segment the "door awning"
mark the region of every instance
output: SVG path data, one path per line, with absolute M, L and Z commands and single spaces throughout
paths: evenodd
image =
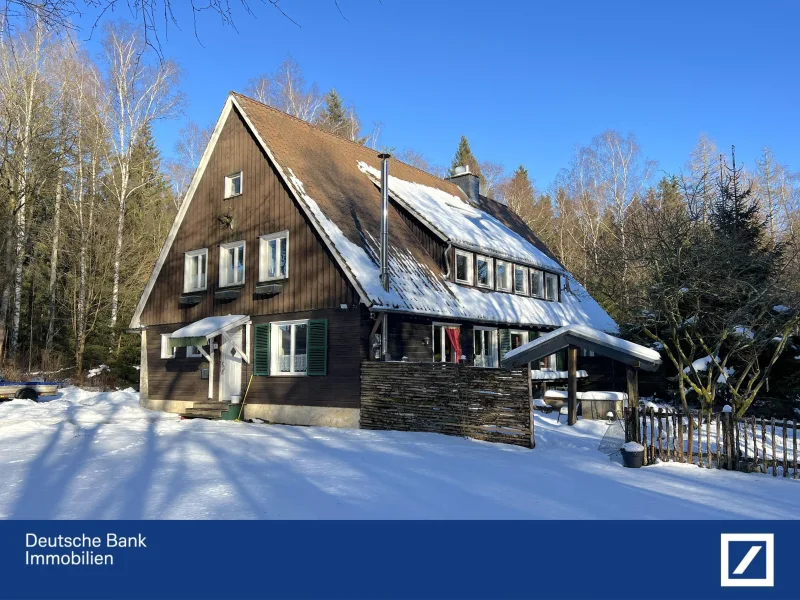
M 170 335 L 170 347 L 176 347 L 197 346 L 201 347 L 207 344 L 207 340 L 223 333 L 229 330 L 245 324 L 250 320 L 250 316 L 246 315 L 229 315 L 225 316 L 217 316 L 205 318 L 190 324 L 177 330 Z

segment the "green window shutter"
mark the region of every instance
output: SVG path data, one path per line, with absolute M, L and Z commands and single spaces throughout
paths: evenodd
M 499 329 L 498 333 L 499 341 L 500 359 L 501 357 L 501 361 L 505 356 L 511 349 L 510 329 Z
M 322 376 L 327 375 L 327 349 L 328 323 L 327 319 L 309 320 L 307 332 L 307 376 Z
M 264 324 L 258 324 L 254 325 L 254 374 L 257 376 L 269 376 L 271 359 L 270 352 L 270 326 L 269 322 Z

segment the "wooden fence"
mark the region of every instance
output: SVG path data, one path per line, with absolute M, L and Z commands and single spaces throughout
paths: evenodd
M 360 426 L 366 429 L 430 432 L 468 437 L 533 448 L 533 425 L 529 395 L 528 379 L 523 371 L 510 371 L 473 367 L 443 363 L 381 362 L 364 361 L 361 368 L 361 395 Z
M 771 474 L 774 478 L 778 476 L 798 478 L 797 425 L 796 421 L 769 419 L 750 417 L 737 418 L 731 413 L 685 412 L 641 407 L 637 412 L 635 420 L 629 408 L 625 409 L 626 441 L 637 441 L 645 447 L 645 464 L 651 464 L 657 460 L 695 464 L 703 468 L 714 468 Z

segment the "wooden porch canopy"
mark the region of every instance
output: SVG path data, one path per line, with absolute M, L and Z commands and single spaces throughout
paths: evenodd
M 530 364 L 563 349 L 568 349 L 568 423 L 572 426 L 577 420 L 577 349 L 582 348 L 623 363 L 628 367 L 627 379 L 628 387 L 629 406 L 634 406 L 634 401 L 638 404 L 638 370 L 655 371 L 661 364 L 660 354 L 654 350 L 583 325 L 569 325 L 552 331 L 507 353 L 500 363 L 503 368 L 509 369 L 527 366 L 530 370 Z

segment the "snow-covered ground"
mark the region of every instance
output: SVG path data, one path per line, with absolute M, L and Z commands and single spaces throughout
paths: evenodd
M 110 518 L 556 518 L 571 519 L 650 518 L 679 519 L 756 518 L 787 519 L 800 517 L 800 481 L 719 471 L 678 464 L 662 464 L 637 470 L 626 469 L 596 450 L 607 426 L 586 420 L 571 428 L 555 422 L 555 417 L 536 417 L 537 449 L 531 450 L 432 434 L 263 425 L 178 419 L 175 415 L 143 410 L 135 392 L 92 393 L 69 387 L 54 401 L 38 403 L 18 399 L 0 406 L 0 518 Z

